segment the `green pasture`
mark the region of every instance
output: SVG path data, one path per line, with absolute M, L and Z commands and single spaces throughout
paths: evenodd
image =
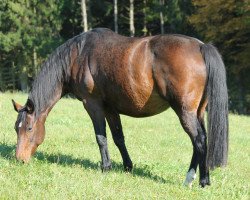
M 153 117 L 139 119 L 122 116 L 123 126 L 127 147 L 134 165 L 133 173 L 124 173 L 120 154 L 114 144 L 109 129 L 107 133 L 110 153 L 114 169 L 107 173 L 102 173 L 100 169 L 100 155 L 91 122 L 81 103 L 77 100 L 65 98 L 59 101 L 51 112 L 46 122 L 46 138 L 29 164 L 23 164 L 16 161 L 15 157 L 16 134 L 14 130 L 14 124 L 17 115 L 12 106 L 11 99 L 24 104 L 28 94 L 14 93 L 0 93 L 0 199 L 171 199 L 203 199 L 214 200 L 223 199 L 250 199 L 249 193 L 250 189 L 250 117 L 230 114 L 229 118 L 230 126 L 230 141 L 229 162 L 227 167 L 223 169 L 217 169 L 211 172 L 211 186 L 201 189 L 196 178 L 192 189 L 184 187 L 183 183 L 192 155 L 192 146 L 187 135 L 183 130 L 174 112 L 170 109 L 163 113 Z

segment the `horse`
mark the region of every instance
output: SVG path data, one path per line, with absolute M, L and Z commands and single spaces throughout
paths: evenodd
M 216 48 L 210 43 L 206 44 L 195 38 L 176 34 L 159 35 L 139 38 L 121 36 L 106 28 L 97 28 L 81 34 L 70 39 L 56 49 L 42 65 L 41 69 L 33 83 L 24 107 L 12 100 L 14 108 L 18 113 L 15 128 L 17 135 L 16 159 L 27 163 L 38 147 L 43 142 L 45 135 L 45 120 L 52 108 L 60 98 L 69 93 L 73 94 L 77 99 L 81 101 L 92 121 L 97 142 L 101 156 L 101 169 L 105 171 L 111 169 L 111 163 L 107 145 L 106 130 L 106 120 L 109 126 L 115 144 L 119 149 L 123 162 L 125 171 L 132 171 L 133 165 L 126 147 L 121 123 L 120 114 L 135 117 L 146 117 L 158 114 L 171 107 L 177 115 L 183 128 L 190 138 L 193 146 L 193 154 L 184 184 L 190 187 L 196 175 L 197 168 L 199 165 L 199 184 L 203 187 L 210 185 L 209 170 L 218 167 L 226 166 L 228 155 L 228 98 L 225 67 L 221 56 Z M 208 107 L 208 137 L 206 132 L 204 118 L 206 107 Z

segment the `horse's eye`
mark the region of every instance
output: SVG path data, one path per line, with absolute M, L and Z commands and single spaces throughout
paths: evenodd
M 29 132 L 33 131 L 32 130 L 32 126 L 27 126 L 26 130 Z

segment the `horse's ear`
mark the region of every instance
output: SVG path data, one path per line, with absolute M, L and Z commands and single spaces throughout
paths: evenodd
M 32 114 L 34 111 L 34 104 L 32 100 L 28 99 L 26 105 L 26 109 L 29 114 Z
M 15 110 L 15 111 L 19 112 L 19 110 L 20 110 L 24 107 L 22 106 L 21 105 L 17 103 L 12 99 L 12 103 Z

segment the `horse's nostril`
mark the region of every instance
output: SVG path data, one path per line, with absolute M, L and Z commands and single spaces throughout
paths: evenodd
M 18 161 L 22 163 L 28 163 L 29 159 L 30 158 L 25 155 L 26 154 L 17 153 L 16 152 L 16 157 L 17 161 Z
M 17 158 L 17 161 L 23 164 L 28 163 L 29 159 L 23 158 L 18 158 L 17 156 L 16 160 Z
M 21 159 L 17 159 L 18 162 L 24 164 L 25 162 L 25 161 Z
M 19 163 L 20 162 L 24 163 L 23 159 L 20 157 L 22 156 L 16 155 L 16 159 Z

